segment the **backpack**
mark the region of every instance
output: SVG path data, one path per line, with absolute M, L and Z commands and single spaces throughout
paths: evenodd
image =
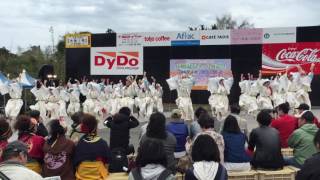
M 126 150 L 122 148 L 113 148 L 115 149 L 111 150 L 111 161 L 109 167 L 109 172 L 113 173 L 118 172 L 127 172 L 128 165 L 128 161 L 126 153 Z
M 135 180 L 144 180 L 141 174 L 141 172 L 139 168 L 136 168 L 131 171 L 131 172 Z M 171 171 L 170 171 L 166 169 L 159 175 L 160 176 L 156 179 L 159 180 L 166 180 L 166 178 L 170 176 L 172 174 Z

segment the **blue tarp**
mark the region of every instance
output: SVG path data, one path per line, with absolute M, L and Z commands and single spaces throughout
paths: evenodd
M 11 82 L 11 81 L 7 79 L 7 78 L 1 71 L 0 73 L 0 84 L 10 84 Z
M 21 75 L 21 77 L 20 82 L 23 88 L 30 88 L 34 87 L 36 83 L 36 79 L 32 77 L 25 71 L 23 71 Z

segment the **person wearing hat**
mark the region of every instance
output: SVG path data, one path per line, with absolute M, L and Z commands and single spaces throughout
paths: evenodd
M 316 148 L 313 142 L 313 140 L 318 129 L 314 123 L 313 124 L 314 117 L 312 112 L 310 111 L 304 111 L 299 115 L 298 124 L 299 128 L 292 133 L 288 140 L 288 144 L 290 148 L 293 148 L 293 152 L 294 157 L 285 159 L 285 161 L 287 165 L 291 165 L 296 167 L 299 168 L 303 165 L 305 160 L 310 157 L 317 152 Z
M 9 124 L 5 118 L 0 118 L 0 162 L 2 161 L 1 156 L 1 155 L 3 151 L 7 145 L 8 143 L 8 139 L 12 136 L 12 132 L 11 128 Z
M 0 171 L 2 174 L 3 177 L 4 175 L 7 179 L 14 180 L 43 180 L 43 179 L 40 175 L 33 171 L 25 167 L 24 165 L 27 161 L 28 149 L 27 145 L 22 142 L 18 141 L 14 141 L 14 142 L 9 143 L 3 151 L 2 156 L 4 162 L 0 164 Z
M 171 121 L 167 124 L 166 128 L 168 132 L 172 133 L 175 137 L 177 142 L 176 141 L 176 146 L 174 154 L 175 158 L 179 158 L 183 157 L 186 153 L 185 144 L 186 144 L 186 140 L 189 135 L 188 127 L 185 123 L 183 119 L 181 119 L 182 114 L 180 110 L 178 109 L 174 109 L 171 114 Z
M 29 116 L 23 115 L 19 115 L 16 120 L 16 122 L 14 127 L 18 132 L 18 140 L 24 143 L 28 146 L 28 161 L 26 165 L 28 168 L 40 174 L 42 170 L 41 165 L 42 164 L 44 155 L 43 150 L 43 146 L 45 142 L 44 138 L 35 134 L 37 130 L 37 121 L 33 119 L 32 120 Z
M 310 106 L 308 104 L 302 103 L 302 105 L 301 103 L 297 109 L 296 107 L 298 114 L 295 116 L 299 117 L 300 114 L 304 111 L 310 110 Z M 320 123 L 318 119 L 316 119 L 318 118 L 314 116 L 314 122 L 313 120 L 314 124 L 316 124 L 319 129 L 320 127 Z

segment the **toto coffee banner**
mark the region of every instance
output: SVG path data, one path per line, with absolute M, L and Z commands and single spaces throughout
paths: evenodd
M 108 47 L 92 47 L 91 52 L 90 69 L 91 75 L 143 75 L 143 47 L 128 47 L 124 48 Z
M 302 42 L 300 43 L 293 43 L 271 44 L 263 44 L 262 53 L 262 73 L 266 75 L 268 74 L 272 75 L 285 72 L 287 67 L 289 66 L 291 71 L 297 71 L 297 66 L 300 65 L 306 73 L 310 72 L 310 67 L 312 63 L 316 64 L 314 72 L 316 74 L 320 74 L 320 42 Z

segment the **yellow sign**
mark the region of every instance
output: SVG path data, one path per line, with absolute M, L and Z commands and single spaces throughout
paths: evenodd
M 90 48 L 91 46 L 91 34 L 89 33 L 80 33 L 78 34 L 66 34 L 65 37 L 65 47 L 68 48 Z

